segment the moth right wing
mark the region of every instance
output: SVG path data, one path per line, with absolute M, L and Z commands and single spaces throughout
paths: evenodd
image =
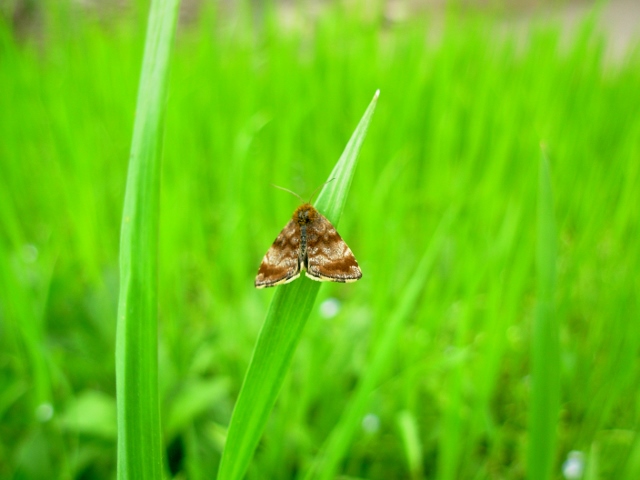
M 300 227 L 296 221 L 292 220 L 287 223 L 263 258 L 262 262 L 255 280 L 255 288 L 259 288 L 271 287 L 291 282 L 300 276 L 300 262 L 299 258 L 300 240 L 301 236 L 300 231 Z
M 307 277 L 313 280 L 347 283 L 355 282 L 362 277 L 362 273 L 352 252 L 333 226 L 324 216 L 318 213 L 315 221 L 307 227 Z

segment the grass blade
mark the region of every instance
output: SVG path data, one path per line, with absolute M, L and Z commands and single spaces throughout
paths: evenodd
M 396 420 L 404 449 L 410 479 L 416 479 L 423 478 L 423 464 L 424 460 L 423 453 L 423 446 L 420 437 L 420 433 L 416 417 L 410 410 L 403 410 L 397 416 Z
M 157 267 L 160 167 L 163 116 L 166 100 L 170 52 L 175 30 L 179 0 L 154 0 L 151 5 L 138 96 L 122 223 L 120 253 L 120 292 L 118 310 L 116 349 L 117 406 L 118 412 L 118 478 L 155 479 L 163 477 L 162 446 L 159 409 L 157 359 Z
M 355 169 L 357 157 L 376 106 L 379 93 L 378 89 L 344 150 L 340 158 L 329 176 L 328 180 L 336 179 L 324 187 L 318 196 L 314 206 L 319 210 L 336 226 L 339 221 L 346 202 L 346 197 L 349 191 Z
M 549 164 L 546 153 L 543 149 L 539 170 L 538 212 L 538 228 L 536 262 L 537 266 L 537 291 L 538 299 L 534 319 L 532 345 L 532 381 L 530 422 L 529 426 L 528 479 L 542 480 L 552 478 L 552 474 L 557 438 L 556 432 L 559 409 L 560 385 L 559 370 L 559 340 L 554 308 L 554 297 L 556 278 L 556 234 Z
M 265 322 L 261 331 L 232 416 L 218 475 L 220 479 L 238 479 L 244 476 L 276 399 L 303 329 L 320 287 L 318 282 L 302 279 L 279 287 L 274 296 Z M 376 105 L 379 92 L 377 91 L 330 176 L 336 180 L 326 184 L 318 197 L 316 207 L 336 226 L 345 205 L 348 190 L 355 172 L 358 154 Z
M 312 468 L 305 478 L 315 478 L 328 479 L 335 478 L 338 464 L 344 458 L 352 438 L 366 410 L 370 394 L 374 390 L 397 346 L 399 338 L 406 321 L 411 315 L 429 277 L 436 259 L 455 215 L 451 210 L 442 220 L 430 243 L 427 247 L 419 263 L 404 289 L 404 293 L 392 315 L 385 322 L 385 332 L 380 336 L 381 340 L 372 350 L 373 356 L 365 374 L 358 384 L 353 396 L 338 423 L 331 434 Z

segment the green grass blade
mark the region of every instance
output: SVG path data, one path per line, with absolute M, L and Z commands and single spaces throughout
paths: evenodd
M 261 331 L 232 416 L 221 461 L 218 478 L 226 480 L 243 478 L 275 402 L 299 339 L 320 287 L 320 283 L 302 278 L 295 282 L 279 287 L 274 296 L 266 319 Z M 315 206 L 336 226 L 345 205 L 348 190 L 355 172 L 358 154 L 376 105 L 379 91 L 374 97 L 359 123 L 329 178 L 336 180 L 326 184 L 319 195 Z
M 624 469 L 624 474 L 621 478 L 629 480 L 640 478 L 640 433 L 636 432 L 632 447 Z M 592 447 L 592 453 L 595 449 Z M 591 478 L 586 479 L 591 480 Z M 593 454 L 589 457 L 593 456 Z
M 378 89 L 374 96 L 336 165 L 329 176 L 328 180 L 335 179 L 322 189 L 315 203 L 315 207 L 320 211 L 335 225 L 339 222 L 352 181 L 358 155 L 376 106 L 379 93 Z
M 558 329 L 555 316 L 554 299 L 556 276 L 556 231 L 550 173 L 548 158 L 543 150 L 540 162 L 539 174 L 537 251 L 536 255 L 537 273 L 537 293 L 538 297 L 534 319 L 532 345 L 532 382 L 529 433 L 528 472 L 528 479 L 542 480 L 552 478 L 552 469 L 554 464 L 557 439 L 556 433 L 559 410 L 560 384 L 559 369 L 560 363 Z
M 407 468 L 411 479 L 423 478 L 423 464 L 424 460 L 423 453 L 423 446 L 420 437 L 420 433 L 416 417 L 410 410 L 403 410 L 398 414 L 396 419 L 406 458 Z
M 385 319 L 385 326 L 379 344 L 372 348 L 373 356 L 365 374 L 358 384 L 354 393 L 341 418 L 328 439 L 314 466 L 308 473 L 307 478 L 331 479 L 336 477 L 336 470 L 339 463 L 346 455 L 349 445 L 358 426 L 367 409 L 370 394 L 375 389 L 377 384 L 397 349 L 399 338 L 406 321 L 411 315 L 429 277 L 444 240 L 455 215 L 451 210 L 441 221 L 412 276 L 405 287 L 403 295 L 389 319 Z
M 584 473 L 584 480 L 600 480 L 600 467 L 599 469 L 600 461 L 600 454 L 598 442 L 594 442 L 591 446 L 587 457 L 586 466 Z M 636 472 L 636 474 L 632 476 L 623 476 L 620 478 L 625 478 L 630 480 L 639 478 L 639 476 Z M 580 455 L 580 460 L 585 460 Z
M 163 117 L 166 102 L 169 60 L 175 29 L 179 0 L 154 0 L 151 5 L 138 96 L 122 223 L 120 254 L 120 286 L 116 346 L 117 403 L 118 415 L 118 479 L 157 479 L 163 477 L 162 447 L 159 408 L 157 360 L 157 271 L 160 163 Z

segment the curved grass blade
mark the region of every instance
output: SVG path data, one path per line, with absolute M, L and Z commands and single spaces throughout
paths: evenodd
M 372 348 L 373 356 L 367 369 L 358 384 L 353 396 L 317 458 L 314 465 L 306 475 L 307 479 L 313 478 L 328 479 L 336 478 L 336 470 L 340 461 L 344 458 L 354 434 L 366 412 L 370 395 L 375 388 L 398 345 L 398 340 L 407 320 L 411 315 L 428 279 L 456 213 L 451 209 L 441 221 L 412 276 L 404 289 L 403 295 L 390 318 L 385 321 L 384 331 L 380 336 L 381 340 L 376 347 Z
M 120 289 L 117 326 L 116 353 L 117 404 L 118 418 L 118 479 L 157 479 L 163 477 L 162 444 L 159 409 L 157 359 L 157 268 L 160 162 L 163 116 L 166 100 L 170 52 L 175 30 L 179 0 L 154 0 L 151 4 L 137 101 L 136 112 L 124 206 L 120 244 Z
M 266 319 L 258 338 L 231 420 L 218 474 L 218 478 L 226 480 L 243 478 L 275 402 L 299 339 L 320 287 L 317 281 L 299 280 L 292 283 L 280 286 L 274 296 Z M 348 192 L 355 170 L 358 154 L 376 105 L 379 91 L 377 91 L 328 179 L 336 179 L 326 184 L 317 198 L 316 206 L 336 227 L 343 210 Z
M 556 232 L 549 164 L 546 153 L 543 148 L 539 170 L 538 213 L 538 227 L 536 260 L 537 270 L 537 293 L 538 299 L 533 324 L 532 353 L 532 384 L 529 432 L 528 479 L 544 480 L 551 478 L 557 440 L 556 432 L 559 410 L 560 387 L 559 368 L 560 363 L 558 330 L 554 309 L 554 300 L 556 276 Z

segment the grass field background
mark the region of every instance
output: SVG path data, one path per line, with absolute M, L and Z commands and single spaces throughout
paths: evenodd
M 382 90 L 338 230 L 356 255 L 365 276 L 353 285 L 323 285 L 247 478 L 323 477 L 319 453 L 333 435 L 362 378 L 374 367 L 381 372 L 356 433 L 350 437 L 337 471 L 345 478 L 517 479 L 527 477 L 531 396 L 531 348 L 535 307 L 538 182 L 541 143 L 548 153 L 557 231 L 555 314 L 559 335 L 560 410 L 553 476 L 561 479 L 564 460 L 583 456 L 586 478 L 640 479 L 640 300 L 640 114 L 640 52 L 636 46 L 615 63 L 605 57 L 606 43 L 588 19 L 568 38 L 560 26 L 537 21 L 526 34 L 511 32 L 493 16 L 448 11 L 439 23 L 420 16 L 400 23 L 331 4 L 313 15 L 300 7 L 292 23 L 273 9 L 220 14 L 209 11 L 179 28 L 172 60 L 162 166 L 159 262 L 159 368 L 163 437 L 168 471 L 178 478 L 211 478 L 217 470 L 230 416 L 273 292 L 253 289 L 253 279 L 263 255 L 299 202 L 294 197 L 269 186 L 273 182 L 308 196 L 327 177 L 376 89 Z M 114 478 L 116 469 L 115 332 L 118 297 L 118 242 L 146 19 L 145 10 L 105 23 L 69 8 L 47 10 L 39 36 L 20 40 L 6 21 L 0 27 L 0 478 Z M 408 288 L 421 291 L 417 301 L 405 315 L 402 300 Z M 430 266 L 424 276 L 416 275 L 417 265 Z M 426 252 L 433 252 L 433 262 L 420 263 Z M 402 327 L 391 337 L 390 322 Z

